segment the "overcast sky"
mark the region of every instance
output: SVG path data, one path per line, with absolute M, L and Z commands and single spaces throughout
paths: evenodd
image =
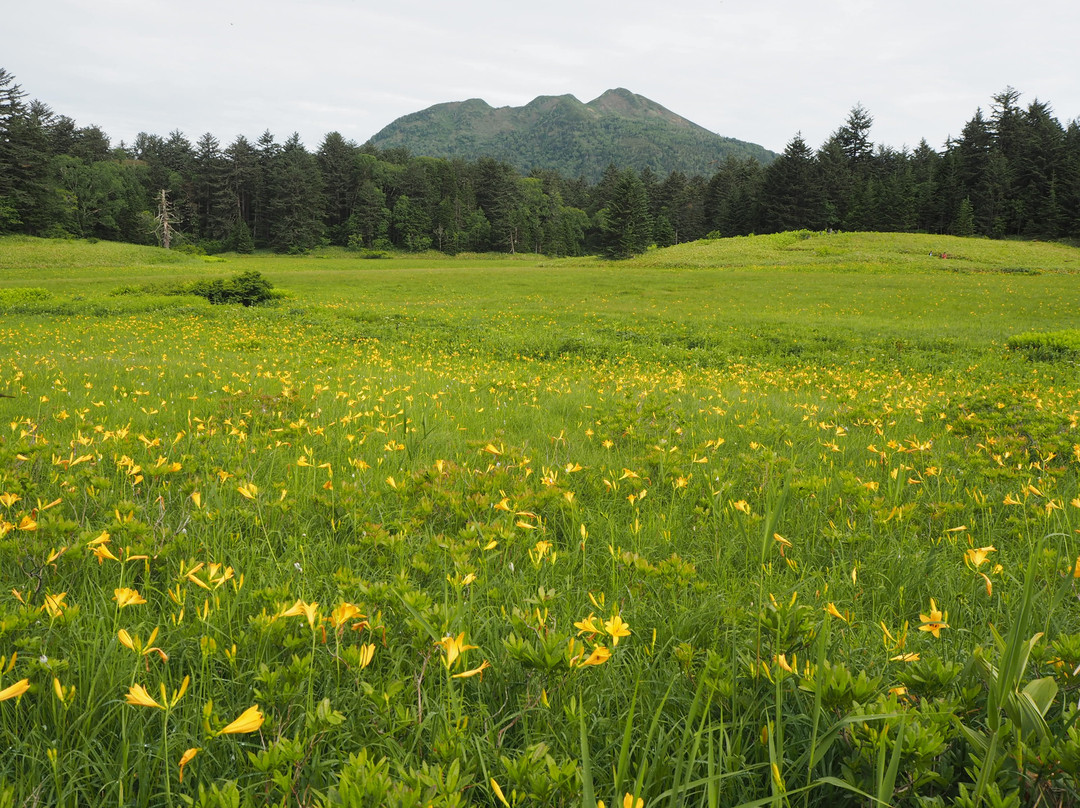
M 626 87 L 719 134 L 781 150 L 797 131 L 816 148 L 841 124 L 857 102 L 875 117 L 870 137 L 878 144 L 915 147 L 922 137 L 937 149 L 1007 85 L 1019 89 L 1023 106 L 1037 98 L 1050 103 L 1062 124 L 1080 116 L 1080 2 L 981 0 L 712 0 L 708 2 L 517 0 L 173 0 L 20 0 L 6 5 L 0 62 L 26 92 L 82 125 L 98 124 L 117 143 L 143 131 L 164 136 L 177 128 L 192 140 L 209 131 L 226 145 L 242 133 L 252 140 L 268 128 L 281 141 L 295 131 L 312 151 L 331 130 L 362 144 L 394 119 L 436 103 L 480 97 L 494 106 L 521 106 L 538 95 L 572 94 L 586 103 L 610 88 Z

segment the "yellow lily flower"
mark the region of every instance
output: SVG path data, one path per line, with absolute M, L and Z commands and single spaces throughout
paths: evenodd
M 920 613 L 920 619 L 923 624 L 919 626 L 919 630 L 929 632 L 936 638 L 940 637 L 940 630 L 949 627 L 947 623 L 947 612 L 943 612 L 937 609 L 934 599 L 930 600 L 930 611 L 929 615 Z
M 123 608 L 130 605 L 140 605 L 148 602 L 141 596 L 137 590 L 124 587 L 126 588 L 115 588 L 113 600 L 117 602 L 119 608 Z
M 839 611 L 836 607 L 833 602 L 829 602 L 826 606 L 824 610 L 831 615 L 838 618 L 844 622 L 848 622 L 848 619 L 842 614 Z
M 0 702 L 21 696 L 29 689 L 29 680 L 25 678 L 0 691 Z
M 594 622 L 595 616 L 591 613 L 587 619 L 573 623 L 574 627 L 579 629 L 579 635 L 584 633 L 595 634 L 599 634 L 602 630 L 602 626 L 599 626 Z
M 159 628 L 156 626 L 144 644 L 138 636 L 133 636 L 125 629 L 118 630 L 118 639 L 120 643 L 129 649 L 142 656 L 146 656 L 152 653 L 157 652 L 163 662 L 168 662 L 168 656 L 161 648 L 152 646 L 159 632 Z
M 375 643 L 368 643 L 360 646 L 360 664 L 361 668 L 366 668 L 372 661 L 375 649 Z
M 576 663 L 577 667 L 593 666 L 602 664 L 611 658 L 611 651 L 605 646 L 596 646 L 586 659 L 579 659 Z
M 126 703 L 136 706 L 140 706 L 151 707 L 164 710 L 165 706 L 153 698 L 141 684 L 135 684 L 130 687 L 128 692 L 125 697 Z
M 62 592 L 58 594 L 46 594 L 44 604 L 41 608 L 48 613 L 50 617 L 54 619 L 61 616 L 67 608 L 67 604 L 65 602 L 66 592 Z
M 477 675 L 482 675 L 483 671 L 490 667 L 490 663 L 484 659 L 482 663 L 479 667 L 453 675 L 451 678 L 458 679 L 470 678 Z
M 105 544 L 101 544 L 94 547 L 92 551 L 94 556 L 97 558 L 99 565 L 105 560 L 120 561 L 108 548 Z
M 238 718 L 216 733 L 217 735 L 234 734 L 242 734 L 254 732 L 260 729 L 264 721 L 264 717 L 257 705 L 254 705 L 243 712 Z
M 496 796 L 499 800 L 506 808 L 510 808 L 510 804 L 507 800 L 501 788 L 495 779 L 491 778 L 490 784 Z
M 346 622 L 355 617 L 364 617 L 357 606 L 349 602 L 341 602 L 331 613 L 331 622 L 336 627 L 340 627 Z
M 612 638 L 612 645 L 617 647 L 620 638 L 630 636 L 631 634 L 628 624 L 623 621 L 620 615 L 616 614 L 613 617 L 604 623 L 604 629 Z
M 179 769 L 179 782 L 182 783 L 184 771 L 184 767 L 190 762 L 201 749 L 199 748 L 188 748 L 182 755 L 179 761 L 178 767 Z
M 294 604 L 283 612 L 279 613 L 278 617 L 305 616 L 313 631 L 316 620 L 318 603 L 316 602 L 310 604 L 298 598 Z
M 435 643 L 443 648 L 446 655 L 444 661 L 445 666 L 449 669 L 464 651 L 475 649 L 477 646 L 464 644 L 465 633 L 461 632 L 455 637 L 448 635 Z
M 977 570 L 983 564 L 987 561 L 988 554 L 997 550 L 992 546 L 977 548 L 971 548 L 966 551 L 964 557 L 965 563 Z

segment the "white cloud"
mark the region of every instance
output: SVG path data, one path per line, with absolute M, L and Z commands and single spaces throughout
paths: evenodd
M 1080 115 L 1074 36 L 1080 25 L 1080 7 L 1033 0 L 1018 8 L 1004 0 L 973 2 L 838 0 L 817 3 L 771 0 L 572 2 L 560 0 L 524 5 L 492 0 L 400 0 L 392 6 L 361 0 L 192 0 L 182 3 L 149 0 L 42 0 L 7 10 L 8 29 L 2 62 L 27 92 L 83 125 L 97 123 L 116 140 L 130 140 L 139 130 L 163 134 L 178 128 L 194 139 L 209 130 L 226 143 L 241 131 L 251 137 L 268 128 L 281 139 L 295 130 L 312 149 L 333 129 L 361 142 L 398 117 L 438 102 L 482 97 L 494 106 L 523 104 L 538 95 L 573 94 L 584 102 L 617 85 L 637 92 L 714 131 L 780 150 L 797 130 L 815 147 L 842 123 L 849 109 L 860 100 L 875 117 L 872 139 L 894 146 L 914 146 L 922 136 L 937 148 L 997 92 L 1009 84 L 1023 91 L 1022 104 L 1037 98 L 1050 102 L 1063 122 Z

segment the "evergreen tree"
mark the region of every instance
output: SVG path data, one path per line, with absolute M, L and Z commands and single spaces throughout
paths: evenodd
M 225 151 L 226 168 L 225 183 L 228 193 L 228 228 L 230 235 L 228 240 L 232 249 L 238 252 L 254 251 L 254 215 L 259 186 L 260 175 L 259 154 L 255 147 L 243 136 L 238 136 Z M 249 240 L 251 244 L 251 250 L 241 250 L 238 244 L 246 247 Z
M 400 195 L 394 205 L 391 222 L 391 237 L 395 245 L 403 249 L 414 252 L 420 252 L 428 249 L 431 245 L 431 238 L 430 233 L 431 221 L 422 205 L 413 203 L 408 195 Z
M 390 246 L 389 237 L 389 227 L 391 212 L 387 206 L 386 196 L 375 184 L 372 180 L 368 179 L 361 184 L 353 211 L 347 224 L 349 245 L 354 248 L 380 249 Z
M 955 146 L 957 158 L 957 177 L 961 193 L 968 199 L 973 211 L 975 231 L 988 236 L 992 231 L 995 217 L 999 213 L 994 202 L 1000 199 L 1008 185 L 1007 165 L 999 161 L 993 176 L 989 172 L 993 146 L 993 135 L 981 109 L 977 109 L 974 117 L 965 125 Z
M 326 230 L 331 243 L 342 245 L 346 243 L 348 235 L 347 223 L 355 205 L 360 182 L 354 158 L 357 148 L 355 143 L 348 141 L 338 132 L 332 132 L 326 135 L 316 155 L 317 161 L 323 181 L 326 210 Z
M 860 173 L 867 169 L 873 154 L 873 144 L 870 139 L 869 134 L 874 119 L 861 103 L 852 108 L 843 126 L 838 129 L 834 136 L 839 143 L 853 171 Z
M 825 217 L 825 196 L 812 151 L 798 133 L 788 144 L 783 154 L 765 170 L 762 190 L 763 204 L 763 226 L 768 233 L 800 229 L 822 229 Z
M 965 197 L 962 201 L 956 215 L 953 225 L 952 231 L 954 235 L 961 236 L 970 236 L 974 234 L 974 210 L 970 198 Z
M 223 242 L 232 230 L 236 220 L 235 201 L 229 187 L 229 166 L 218 140 L 210 133 L 206 133 L 196 143 L 191 170 L 192 203 L 196 218 L 190 224 L 195 235 L 203 241 Z
M 706 187 L 704 204 L 705 228 L 722 236 L 750 235 L 758 226 L 760 203 L 759 199 L 763 172 L 761 164 L 750 158 L 729 157 L 723 162 Z
M 268 203 L 267 215 L 271 246 L 276 252 L 303 253 L 318 245 L 323 235 L 323 204 L 320 174 L 315 159 L 302 145 L 295 132 L 283 145 L 280 152 L 271 158 L 266 177 L 266 187 Z
M 18 146 L 13 140 L 13 128 L 17 119 L 23 114 L 25 93 L 14 80 L 14 76 L 0 67 L 0 233 L 11 232 L 21 225 L 15 194 L 15 169 Z
M 939 183 L 940 157 L 923 138 L 911 156 L 909 161 L 912 173 L 915 229 L 924 232 L 941 232 L 940 218 L 935 207 L 935 202 L 939 194 Z
M 834 133 L 817 152 L 816 158 L 823 196 L 823 224 L 826 228 L 837 229 L 847 226 L 851 221 L 849 213 L 855 197 L 856 178 L 853 172 L 851 161 L 838 134 Z
M 611 192 L 606 206 L 598 212 L 602 234 L 603 252 L 607 257 L 617 259 L 626 258 L 644 252 L 652 242 L 652 223 L 649 216 L 645 187 L 635 171 L 628 169 L 620 174 Z

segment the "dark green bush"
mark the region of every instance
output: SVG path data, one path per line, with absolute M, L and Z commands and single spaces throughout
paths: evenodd
M 188 285 L 188 292 L 206 298 L 213 304 L 238 304 L 250 306 L 268 301 L 273 297 L 272 286 L 258 271 L 248 270 L 229 279 L 220 279 L 197 281 Z
M 1050 332 L 1027 332 L 1010 337 L 1007 341 L 1008 348 L 1022 351 L 1029 359 L 1046 361 L 1073 360 L 1080 356 L 1080 330 L 1069 329 Z

